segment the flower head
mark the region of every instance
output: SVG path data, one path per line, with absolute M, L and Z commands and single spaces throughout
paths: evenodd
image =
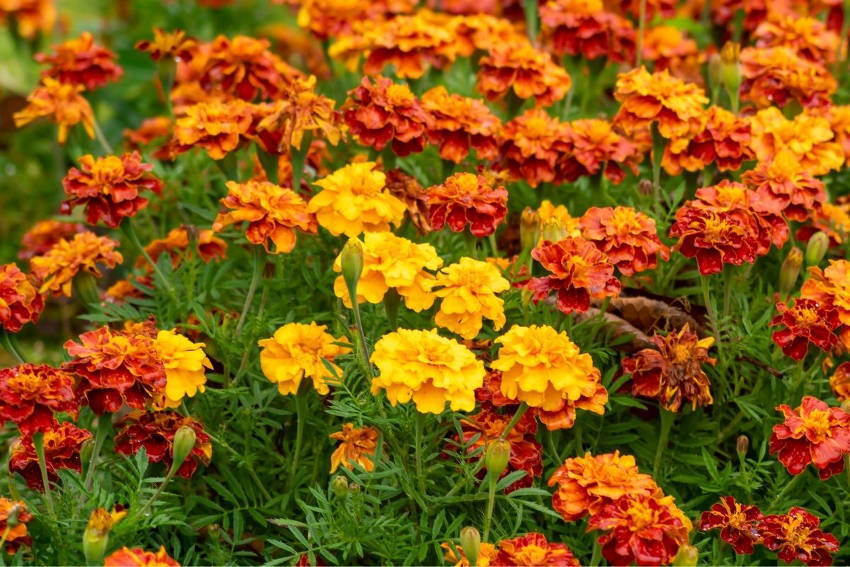
M 514 180 L 523 180 L 533 187 L 537 187 L 541 182 L 550 183 L 556 180 L 560 163 L 571 147 L 568 126 L 552 117 L 542 109 L 536 108 L 528 110 L 505 124 L 502 133 L 500 156 L 501 165 Z
M 563 98 L 571 87 L 571 78 L 563 68 L 555 63 L 550 55 L 533 47 L 525 41 L 517 44 L 512 44 L 494 46 L 489 53 L 481 58 L 477 78 L 477 89 L 489 100 L 501 99 L 511 90 L 520 99 L 534 98 L 537 106 L 548 106 Z
M 850 361 L 845 361 L 838 365 L 835 369 L 829 381 L 830 387 L 833 393 L 838 400 L 842 402 L 850 398 Z
M 164 59 L 178 59 L 182 61 L 190 61 L 197 49 L 198 45 L 197 41 L 191 37 L 187 37 L 185 31 L 177 29 L 172 32 L 167 32 L 160 28 L 154 26 L 153 31 L 154 36 L 152 40 L 144 40 L 138 41 L 135 45 L 136 49 L 148 53 L 152 60 L 157 61 Z
M 165 238 L 152 240 L 144 249 L 155 264 L 160 255 L 165 253 L 171 258 L 172 266 L 176 267 L 182 257 L 192 257 L 192 252 L 188 251 L 190 243 L 190 229 L 195 242 L 195 246 L 198 254 L 204 262 L 208 262 L 215 258 L 224 258 L 226 254 L 227 242 L 215 236 L 213 230 L 195 230 L 181 225 L 169 231 Z M 136 268 L 152 271 L 152 267 L 143 255 L 137 259 Z
M 172 410 L 155 411 L 133 410 L 122 419 L 118 426 L 115 438 L 115 449 L 118 454 L 134 455 L 144 446 L 148 460 L 152 463 L 163 463 L 168 471 L 172 466 L 175 435 L 180 428 L 187 427 L 194 431 L 196 440 L 190 453 L 179 467 L 176 474 L 188 479 L 193 475 L 199 464 L 208 465 L 212 455 L 212 447 L 209 436 L 204 430 L 203 424 L 191 417 L 184 416 Z
M 102 276 L 97 264 L 103 264 L 110 268 L 124 261 L 122 256 L 116 249 L 120 243 L 106 236 L 97 236 L 94 232 L 86 231 L 75 234 L 70 240 L 61 239 L 43 255 L 33 257 L 30 261 L 31 274 L 41 283 L 40 292 L 44 293 L 49 291 L 55 295 L 71 296 L 73 278 L 82 271 L 87 272 L 97 277 Z
M 482 385 L 485 374 L 484 366 L 469 349 L 454 340 L 442 337 L 434 330 L 416 330 L 400 329 L 382 336 L 375 345 L 371 360 L 378 368 L 380 374 L 372 380 L 372 394 L 384 390 L 392 406 L 413 400 L 418 412 L 439 414 L 443 412 L 447 401 L 453 411 L 472 411 L 475 406 L 475 389 Z
M 760 195 L 758 196 L 772 207 L 782 211 L 785 217 L 791 220 L 804 221 L 821 207 L 821 203 L 828 199 L 823 182 L 815 178 L 807 171 L 803 169 L 793 153 L 786 149 L 781 149 L 770 162 L 759 162 L 755 169 L 745 172 L 741 180 Z
M 751 138 L 751 124 L 719 106 L 711 106 L 701 118 L 700 125 L 689 135 L 671 140 L 665 149 L 662 164 L 667 172 L 673 175 L 679 175 L 683 169 L 691 172 L 701 170 L 711 163 L 716 164 L 719 171 L 735 171 L 741 168 L 743 162 L 752 158 L 752 152 L 749 146 Z
M 334 473 L 340 466 L 353 470 L 355 462 L 368 472 L 374 471 L 374 458 L 376 453 L 378 440 L 380 433 L 376 428 L 370 426 L 357 428 L 351 423 L 345 423 L 340 431 L 331 434 L 330 438 L 340 442 L 331 456 L 331 465 L 330 474 Z
M 501 122 L 481 100 L 449 93 L 444 86 L 439 85 L 424 93 L 421 100 L 422 108 L 433 116 L 433 122 L 428 131 L 428 139 L 439 148 L 440 157 L 458 163 L 463 162 L 469 154 L 471 149 L 475 150 L 478 159 L 494 159 L 498 154 L 498 145 L 497 138 L 501 129 Z
M 775 47 L 788 47 L 804 58 L 810 61 L 822 64 L 832 62 L 839 48 L 840 36 L 828 28 L 826 23 L 814 17 L 802 17 L 797 14 L 783 13 L 779 11 L 774 11 L 768 14 L 767 19 L 760 24 L 752 34 L 756 47 L 766 48 Z
M 771 106 L 760 110 L 749 118 L 752 133 L 751 146 L 757 160 L 767 162 L 771 161 L 782 148 L 786 148 L 793 153 L 799 161 L 802 168 L 815 177 L 843 167 L 844 159 L 844 151 L 839 137 L 832 128 L 830 121 L 821 110 L 804 110 L 789 121 L 778 108 Z
M 53 32 L 57 17 L 57 10 L 54 0 L 7 0 L 0 3 L 0 23 L 6 24 L 7 20 L 13 20 L 16 25 L 16 33 L 28 40 L 36 39 L 36 35 L 40 33 L 46 35 Z
M 80 449 L 83 443 L 93 437 L 90 432 L 80 428 L 69 422 L 55 422 L 53 427 L 43 432 L 43 443 L 48 482 L 56 482 L 59 478 L 57 471 L 63 469 L 81 471 Z M 12 445 L 9 461 L 9 469 L 11 473 L 19 472 L 32 490 L 44 491 L 37 453 L 31 436 L 27 435 L 22 437 Z
M 837 260 L 830 260 L 827 268 L 823 270 L 817 266 L 810 266 L 809 271 L 809 278 L 803 283 L 800 296 L 804 299 L 810 299 L 820 304 L 834 307 L 837 311 L 840 322 L 844 325 L 850 325 L 850 278 L 850 261 L 839 259 Z
M 468 224 L 470 232 L 477 237 L 487 236 L 494 233 L 497 225 L 504 221 L 507 214 L 508 191 L 499 182 L 498 176 L 490 174 L 457 173 L 447 178 L 445 182 L 428 189 L 426 203 L 429 212 L 431 229 L 440 231 L 447 223 L 452 232 L 462 232 Z
M 249 102 L 254 100 L 258 95 L 264 98 L 272 99 L 283 93 L 301 73 L 286 63 L 269 50 L 269 40 L 240 35 L 230 38 L 220 35 L 209 44 L 204 66 L 199 79 L 201 85 L 206 91 L 223 92 Z
M 74 390 L 74 377 L 64 371 L 45 365 L 23 364 L 12 368 L 0 369 L 0 418 L 5 422 L 14 422 L 24 435 L 47 431 L 56 426 L 54 413 L 65 412 L 76 418 L 78 406 Z
M 564 543 L 550 543 L 542 533 L 529 533 L 525 535 L 510 539 L 504 539 L 498 542 L 498 552 L 490 565 L 497 566 L 522 565 L 527 566 L 577 567 L 581 564 Z
M 176 406 L 185 397 L 193 397 L 199 392 L 204 392 L 206 380 L 205 369 L 212 369 L 212 364 L 203 351 L 205 345 L 201 343 L 194 343 L 174 330 L 159 330 L 155 342 L 157 352 L 165 369 L 166 381 L 164 393 L 169 406 Z
M 810 566 L 820 566 L 831 565 L 833 561 L 832 554 L 837 553 L 839 549 L 839 542 L 832 534 L 823 532 L 820 528 L 820 519 L 801 507 L 792 507 L 787 514 L 777 515 L 771 515 L 764 518 L 760 526 L 764 544 L 769 550 L 777 551 L 778 557 L 788 564 L 798 561 Z
M 625 177 L 625 170 L 629 169 L 635 173 L 642 158 L 641 152 L 637 145 L 615 131 L 613 126 L 608 120 L 594 119 L 580 119 L 567 124 L 564 132 L 569 150 L 559 158 L 556 179 L 560 182 L 573 182 L 582 176 L 593 176 L 603 171 L 605 177 L 614 183 L 620 183 Z
M 593 243 L 623 274 L 628 276 L 647 270 L 657 267 L 657 257 L 659 253 L 664 260 L 669 259 L 669 250 L 658 238 L 655 221 L 645 214 L 630 207 L 619 206 L 614 208 L 608 207 L 602 208 L 592 207 L 586 211 L 579 222 L 582 236 Z
M 238 147 L 248 132 L 252 122 L 251 106 L 238 98 L 224 102 L 215 100 L 200 102 L 183 108 L 183 115 L 177 118 L 174 134 L 176 142 L 175 151 L 184 152 L 195 146 L 203 148 L 212 159 L 219 160 Z
M 823 480 L 844 470 L 844 455 L 850 453 L 850 414 L 837 407 L 830 407 L 824 402 L 812 396 L 804 396 L 798 408 L 794 409 L 787 405 L 783 404 L 775 408 L 784 415 L 785 421 L 773 427 L 773 432 L 770 438 L 770 454 L 778 453 L 777 457 L 791 475 L 798 475 L 810 464 L 814 465 Z
M 738 503 L 733 496 L 726 496 L 721 498 L 719 503 L 713 505 L 710 510 L 703 512 L 699 526 L 701 531 L 720 528 L 720 539 L 732 546 L 736 554 L 751 554 L 754 550 L 754 544 L 761 542 L 760 524 L 764 517 L 762 513 L 756 506 Z
M 411 0 L 380 0 L 375 2 L 365 3 L 355 0 L 308 0 L 301 2 L 297 21 L 299 26 L 307 29 L 321 39 L 346 35 L 350 33 L 354 23 L 369 21 L 373 22 L 382 20 L 395 14 L 413 12 L 417 2 Z
M 776 308 L 778 312 L 769 325 L 783 327 L 772 334 L 773 341 L 781 348 L 786 355 L 797 361 L 802 360 L 807 353 L 810 343 L 827 352 L 837 345 L 838 338 L 835 332 L 841 324 L 840 316 L 835 307 L 829 304 L 822 304 L 813 299 L 801 298 L 795 298 L 790 309 L 783 301 L 776 301 Z
M 619 63 L 631 62 L 634 58 L 636 35 L 631 22 L 617 13 L 605 10 L 602 0 L 550 0 L 539 7 L 540 18 L 543 35 L 551 41 L 553 51 L 559 55 L 581 55 L 588 60 L 603 57 Z
M 442 298 L 439 310 L 435 316 L 435 323 L 439 326 L 448 329 L 466 339 L 473 339 L 481 331 L 483 318 L 491 319 L 495 330 L 501 329 L 505 322 L 503 300 L 495 295 L 510 289 L 510 282 L 503 278 L 498 268 L 490 263 L 463 257 L 459 262 L 445 267 L 438 273 L 432 287 L 436 296 Z
M 55 46 L 52 54 L 37 53 L 34 58 L 38 62 L 50 66 L 41 72 L 42 78 L 55 78 L 62 84 L 80 85 L 89 91 L 94 90 L 112 81 L 117 81 L 124 71 L 115 62 L 116 56 L 108 49 L 95 43 L 92 34 L 88 32 L 84 32 L 78 37 Z
M 329 384 L 342 376 L 342 370 L 333 362 L 337 356 L 348 353 L 350 349 L 334 343 L 345 342 L 344 339 L 338 339 L 326 332 L 327 327 L 311 322 L 310 324 L 296 323 L 289 323 L 277 329 L 271 338 L 259 340 L 258 344 L 262 349 L 260 353 L 260 365 L 265 376 L 271 381 L 277 384 L 279 392 L 283 395 L 297 394 L 303 379 L 310 378 L 313 386 L 320 395 L 329 394 Z M 333 373 L 327 368 L 326 364 L 333 368 Z
M 749 100 L 761 108 L 773 105 L 780 107 L 784 106 L 790 101 L 795 100 L 805 107 L 828 106 L 831 102 L 830 97 L 837 88 L 837 82 L 825 67 L 802 57 L 788 46 L 768 47 L 770 48 L 749 47 L 742 50 L 740 56 L 742 81 L 741 88 L 742 100 Z
M 173 559 L 167 554 L 164 546 L 160 546 L 160 549 L 156 552 L 146 551 L 137 547 L 131 549 L 125 546 L 115 551 L 104 559 L 104 567 L 180 567 L 180 564 Z
M 21 240 L 21 248 L 18 254 L 18 258 L 28 260 L 35 256 L 44 254 L 60 240 L 70 238 L 75 234 L 86 230 L 81 223 L 66 222 L 49 219 L 36 222 L 24 235 Z
M 64 144 L 67 138 L 69 130 L 72 126 L 81 123 L 90 138 L 94 138 L 94 118 L 92 109 L 88 102 L 81 94 L 85 89 L 82 85 L 62 83 L 46 76 L 27 98 L 28 105 L 13 115 L 15 124 L 18 128 L 42 117 L 47 117 L 58 125 L 58 140 L 60 144 Z
M 27 275 L 20 271 L 15 263 L 0 265 L 0 328 L 13 333 L 20 331 L 24 324 L 31 322 L 36 324 L 44 306 L 44 299 Z

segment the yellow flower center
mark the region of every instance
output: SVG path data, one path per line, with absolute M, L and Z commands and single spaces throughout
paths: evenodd
M 547 549 L 536 545 L 531 544 L 525 546 L 515 554 L 515 558 L 518 564 L 525 565 L 544 565 L 548 553 Z
M 393 84 L 388 87 L 386 91 L 386 95 L 389 102 L 393 105 L 402 105 L 407 104 L 415 98 L 407 86 L 399 84 Z
M 789 516 L 785 524 L 785 534 L 787 542 L 795 548 L 804 550 L 809 553 L 812 549 L 812 545 L 808 542 L 811 529 L 801 525 L 804 518 L 797 516 Z
M 652 509 L 650 507 L 635 503 L 628 509 L 627 514 L 630 520 L 630 529 L 634 532 L 640 531 L 656 523 L 657 519 L 657 513 Z
M 802 417 L 803 423 L 801 427 L 814 434 L 817 439 L 822 440 L 830 437 L 830 415 L 828 411 L 824 410 L 812 410 L 809 414 Z
M 35 374 L 29 373 L 20 373 L 9 379 L 10 388 L 21 394 L 35 395 L 42 389 L 41 378 Z

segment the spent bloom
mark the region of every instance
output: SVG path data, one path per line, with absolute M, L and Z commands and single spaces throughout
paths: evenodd
M 123 261 L 123 256 L 115 249 L 120 245 L 117 241 L 105 236 L 99 236 L 91 231 L 76 233 L 70 240 L 61 239 L 43 255 L 33 257 L 30 261 L 31 274 L 41 283 L 40 293 L 50 292 L 56 295 L 71 296 L 73 278 L 80 272 L 87 272 L 98 278 L 102 274 L 96 265 L 101 264 L 112 268 Z
M 152 463 L 163 463 L 168 471 L 173 464 L 173 449 L 176 433 L 183 427 L 191 428 L 195 434 L 195 443 L 186 459 L 179 467 L 176 474 L 188 479 L 193 475 L 199 464 L 208 465 L 212 455 L 212 447 L 209 436 L 204 430 L 203 424 L 191 417 L 184 416 L 172 410 L 148 411 L 137 409 L 127 414 L 117 426 L 115 438 L 115 449 L 118 454 L 134 455 L 144 446 L 148 460 Z
M 160 546 L 160 548 L 157 552 L 147 551 L 137 547 L 131 549 L 125 546 L 115 551 L 108 556 L 104 558 L 104 567 L 180 567 L 180 564 L 170 557 L 167 553 L 164 546 Z
M 53 78 L 64 84 L 81 85 L 88 91 L 94 90 L 109 82 L 116 81 L 121 77 L 123 71 L 115 62 L 116 56 L 108 49 L 95 43 L 92 34 L 84 31 L 78 38 L 71 39 L 55 46 L 53 52 L 49 54 L 39 53 L 34 56 L 36 61 L 49 66 L 41 72 L 42 78 Z
M 505 323 L 504 302 L 496 295 L 510 289 L 510 283 L 501 274 L 498 268 L 490 263 L 463 257 L 456 263 L 445 267 L 438 273 L 433 283 L 434 295 L 442 299 L 439 310 L 435 316 L 435 324 L 456 333 L 465 339 L 473 339 L 481 330 L 483 317 L 492 320 L 495 331 L 501 329 Z
M 44 299 L 29 277 L 20 270 L 15 263 L 0 265 L 0 328 L 13 333 L 20 331 L 24 324 L 31 322 L 36 323 L 44 307 Z
M 707 511 L 702 514 L 699 527 L 701 531 L 720 528 L 720 539 L 732 546 L 736 554 L 750 554 L 754 552 L 754 544 L 761 543 L 760 524 L 764 517 L 762 513 L 756 506 L 743 504 L 737 501 L 731 496 L 724 496 Z
M 0 369 L 0 418 L 5 422 L 12 422 L 16 424 L 23 435 L 30 435 L 34 433 L 48 431 L 56 426 L 55 413 L 65 412 L 75 418 L 78 410 L 77 398 L 74 391 L 74 377 L 65 371 L 42 364 L 37 365 L 27 363 L 15 367 Z
M 443 183 L 428 189 L 426 200 L 432 230 L 441 230 L 446 224 L 454 232 L 462 232 L 468 224 L 470 233 L 478 237 L 488 236 L 494 233 L 498 225 L 504 221 L 507 214 L 508 193 L 496 175 L 484 173 L 478 174 L 461 172 L 451 176 Z
M 206 374 L 206 369 L 212 369 L 212 364 L 203 351 L 204 343 L 194 343 L 186 337 L 173 330 L 159 330 L 155 340 L 156 351 L 164 367 L 166 378 L 164 393 L 169 406 L 176 406 L 185 397 L 193 397 L 199 392 L 205 392 Z
M 481 58 L 477 78 L 477 89 L 490 101 L 502 98 L 511 91 L 520 99 L 534 98 L 537 105 L 548 106 L 563 98 L 571 87 L 571 78 L 563 68 L 554 62 L 551 56 L 547 52 L 536 49 L 526 42 L 517 44 L 504 44 L 496 46 L 486 55 Z
M 90 432 L 80 428 L 69 422 L 56 423 L 43 434 L 43 442 L 48 481 L 55 482 L 59 479 L 57 470 L 66 469 L 81 471 L 80 449 L 83 443 L 93 437 Z M 31 436 L 23 436 L 17 441 L 13 443 L 10 451 L 9 466 L 10 473 L 20 473 L 32 490 L 45 491 L 34 444 Z
M 626 276 L 656 268 L 658 254 L 667 261 L 670 252 L 658 237 L 654 219 L 630 207 L 617 206 L 604 208 L 592 207 L 585 212 L 579 223 L 583 237 L 591 242 Z
M 356 428 L 353 423 L 345 423 L 340 431 L 332 433 L 329 437 L 340 442 L 330 457 L 331 463 L 330 474 L 334 473 L 340 466 L 353 470 L 355 462 L 367 471 L 373 471 L 375 465 L 373 459 L 376 453 L 378 440 L 380 433 L 376 428 L 368 426 Z
M 422 108 L 433 116 L 433 122 L 428 131 L 428 137 L 431 143 L 438 147 L 441 158 L 457 163 L 462 163 L 474 148 L 478 159 L 494 159 L 498 154 L 498 136 L 501 129 L 501 122 L 481 100 L 449 93 L 444 86 L 439 85 L 424 93 L 421 100 Z
M 16 127 L 20 127 L 45 116 L 58 125 L 58 142 L 63 145 L 67 139 L 70 128 L 80 123 L 90 138 L 95 138 L 94 125 L 94 117 L 92 109 L 88 102 L 81 94 L 84 90 L 83 85 L 71 84 L 64 84 L 54 79 L 47 77 L 39 84 L 27 98 L 28 105 L 23 109 L 15 113 L 13 117 Z

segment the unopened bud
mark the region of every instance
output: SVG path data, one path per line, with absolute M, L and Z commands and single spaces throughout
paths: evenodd
M 331 485 L 332 490 L 336 496 L 341 497 L 345 496 L 348 492 L 349 487 L 348 480 L 342 475 L 337 475 L 332 478 Z
M 468 561 L 469 565 L 476 566 L 481 543 L 479 530 L 473 526 L 464 526 L 460 532 L 460 539 L 461 547 Z
M 844 400 L 841 404 L 841 409 L 847 413 L 850 413 L 850 399 L 846 400 Z
M 681 545 L 673 560 L 673 566 L 691 567 L 697 565 L 698 562 L 699 552 L 696 547 L 689 545 Z
M 361 486 L 357 483 L 352 483 L 349 485 L 349 489 L 350 493 L 355 494 L 359 493 L 361 489 Z
M 714 53 L 708 58 L 708 73 L 709 83 L 713 88 L 717 85 L 721 85 L 721 71 L 723 64 L 720 54 Z
M 520 239 L 522 250 L 529 250 L 536 245 L 540 237 L 540 217 L 538 212 L 527 206 L 522 213 L 520 219 Z
M 781 265 L 779 277 L 779 292 L 781 297 L 786 297 L 794 290 L 803 262 L 803 253 L 799 248 L 795 247 L 791 249 Z
M 181 426 L 174 435 L 172 453 L 173 460 L 172 467 L 175 470 L 183 464 L 195 446 L 196 440 L 196 433 L 194 429 L 188 426 Z
M 541 231 L 542 239 L 545 241 L 554 242 L 558 242 L 565 239 L 568 235 L 566 228 L 562 224 L 559 220 L 553 217 L 553 218 L 548 219 L 543 223 Z
M 737 96 L 741 82 L 741 75 L 739 59 L 741 47 L 739 43 L 733 42 L 727 42 L 721 49 L 720 79 L 730 98 Z
M 653 194 L 653 185 L 652 181 L 647 179 L 642 179 L 638 184 L 638 190 L 641 195 L 645 196 L 649 196 Z
M 83 466 L 89 465 L 93 454 L 94 444 L 94 439 L 90 438 L 87 439 L 81 444 L 79 452 L 80 460 Z M 106 417 L 102 416 L 100 419 L 104 419 Z
M 506 468 L 509 462 L 511 449 L 510 441 L 502 439 L 497 439 L 488 443 L 485 454 L 485 466 L 488 475 L 493 479 L 499 478 Z
M 109 512 L 103 508 L 96 508 L 92 512 L 83 535 L 82 545 L 85 558 L 89 565 L 97 564 L 101 564 L 109 539 L 109 535 L 113 525 L 113 519 Z
M 341 269 L 343 277 L 349 290 L 355 291 L 363 269 L 364 257 L 363 243 L 357 237 L 351 237 L 344 246 L 340 254 Z
M 829 247 L 829 237 L 824 231 L 819 231 L 810 237 L 805 252 L 805 260 L 807 265 L 811 266 L 819 264 L 823 258 L 824 258 Z
M 736 444 L 736 451 L 739 456 L 739 458 L 743 458 L 747 453 L 749 448 L 749 438 L 745 435 L 742 434 L 737 437 Z

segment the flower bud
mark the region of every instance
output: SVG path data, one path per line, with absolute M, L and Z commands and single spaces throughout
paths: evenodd
M 346 243 L 343 248 L 340 255 L 341 268 L 343 277 L 349 290 L 354 293 L 363 269 L 364 257 L 363 243 L 357 237 L 351 237 Z
M 840 406 L 842 410 L 846 412 L 846 413 L 850 413 L 850 399 L 843 401 Z
M 691 567 L 697 565 L 698 562 L 699 552 L 694 546 L 688 545 L 682 545 L 679 549 L 676 555 L 673 559 L 673 566 Z
M 644 196 L 648 196 L 653 194 L 653 184 L 651 180 L 647 179 L 642 179 L 638 184 L 638 190 L 640 194 Z
M 104 508 L 96 508 L 91 514 L 86 528 L 83 535 L 82 548 L 88 565 L 101 564 L 108 544 L 109 535 L 114 523 L 112 515 Z
M 337 475 L 332 478 L 331 487 L 333 492 L 336 496 L 341 497 L 345 496 L 348 492 L 349 487 L 348 480 L 342 475 Z
M 521 304 L 523 309 L 527 309 L 531 303 L 533 296 L 533 291 L 527 287 L 522 287 L 520 292 L 520 296 Z
M 527 206 L 522 213 L 520 219 L 520 237 L 521 247 L 523 251 L 532 249 L 537 243 L 540 237 L 540 217 L 538 212 Z
M 795 247 L 791 249 L 781 265 L 779 277 L 779 292 L 781 297 L 786 297 L 794 290 L 803 262 L 803 253 L 799 248 Z
M 485 454 L 485 466 L 488 475 L 493 479 L 499 478 L 509 463 L 511 448 L 510 442 L 503 439 L 497 439 L 488 443 Z
M 741 47 L 739 43 L 733 42 L 728 42 L 722 47 L 720 57 L 721 61 L 719 70 L 720 80 L 729 96 L 731 98 L 737 97 L 741 82 L 741 74 L 739 60 Z
M 708 59 L 708 74 L 709 84 L 713 87 L 721 85 L 721 69 L 723 64 L 720 55 L 714 52 Z
M 464 526 L 460 532 L 460 539 L 461 547 L 468 561 L 469 565 L 477 565 L 477 561 L 480 548 L 480 534 L 478 529 L 473 526 Z
M 173 458 L 172 469 L 176 471 L 185 461 L 195 446 L 196 440 L 196 433 L 194 429 L 188 426 L 182 426 L 176 432 L 173 439 L 172 456 Z
M 543 241 L 558 242 L 565 239 L 568 235 L 566 228 L 555 218 L 550 218 L 543 223 L 541 231 Z
M 81 445 L 79 451 L 80 461 L 83 467 L 90 466 L 90 462 L 93 454 L 94 444 L 94 439 L 90 438 L 84 441 Z
M 737 437 L 736 444 L 736 451 L 740 459 L 742 458 L 747 454 L 749 446 L 749 438 L 745 435 L 742 434 Z
M 349 486 L 349 492 L 353 494 L 358 494 L 361 490 L 361 486 L 357 483 L 351 483 Z
M 824 231 L 819 231 L 810 237 L 806 247 L 805 256 L 806 264 L 810 266 L 819 264 L 826 254 L 829 247 L 829 237 Z

